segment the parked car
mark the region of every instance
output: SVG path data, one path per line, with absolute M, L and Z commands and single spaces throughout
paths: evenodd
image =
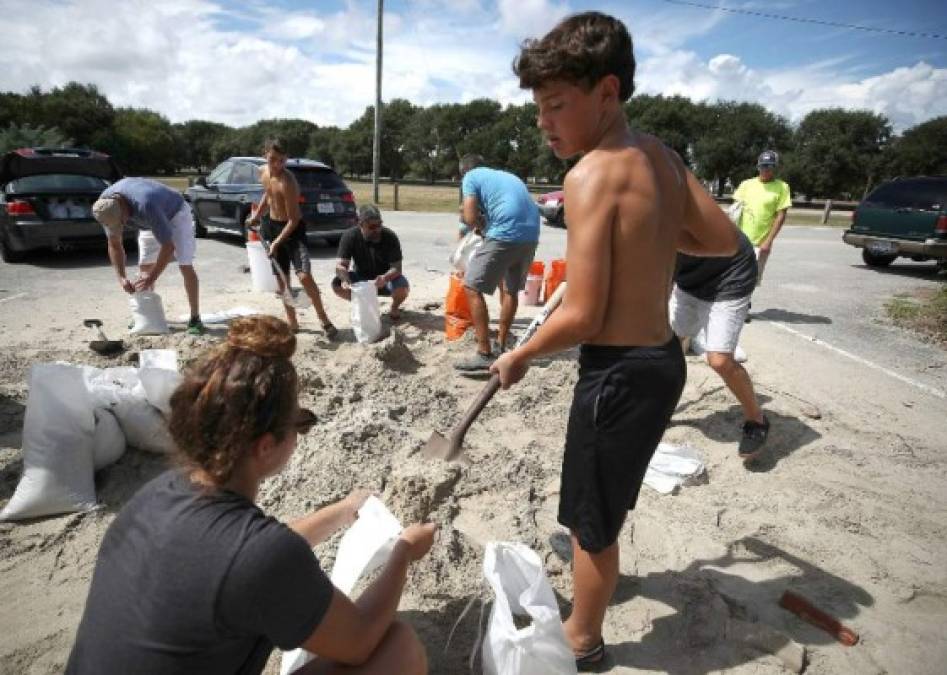
M 231 157 L 217 166 L 205 177 L 198 178 L 195 184 L 186 189 L 185 197 L 193 207 L 196 236 L 205 236 L 210 229 L 245 235 L 244 221 L 250 213 L 251 205 L 262 199 L 263 189 L 259 179 L 260 172 L 266 161 L 259 157 Z M 320 162 L 308 159 L 289 159 L 286 166 L 295 176 L 300 187 L 300 206 L 309 239 L 320 238 L 336 243 L 344 231 L 356 224 L 356 207 L 353 193 L 332 168 Z
M 537 199 L 537 204 L 541 214 L 548 224 L 559 227 L 565 227 L 563 199 L 563 191 L 559 190 L 540 195 Z
M 47 248 L 59 250 L 84 246 L 100 246 L 105 250 L 106 238 L 103 228 L 92 218 L 91 205 L 108 185 L 122 177 L 121 171 L 109 155 L 91 150 L 62 148 L 23 148 L 6 153 L 0 160 L 0 256 L 7 263 L 22 261 L 28 251 Z M 125 236 L 128 241 L 135 241 L 135 233 L 130 228 Z
M 862 258 L 867 265 L 874 267 L 885 267 L 901 256 L 917 261 L 936 260 L 941 267 L 947 266 L 947 177 L 914 177 L 896 179 L 882 184 L 868 195 L 856 208 L 852 216 L 852 227 L 843 234 L 843 242 L 862 249 Z

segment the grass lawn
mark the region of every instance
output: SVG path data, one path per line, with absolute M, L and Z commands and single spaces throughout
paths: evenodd
M 790 209 L 785 222 L 789 225 L 820 225 L 822 220 L 822 214 L 821 210 L 798 210 Z M 831 212 L 826 226 L 843 227 L 849 227 L 851 224 L 851 212 Z
M 403 185 L 399 186 L 399 210 L 410 211 L 457 212 L 460 201 L 459 189 L 455 187 L 436 185 Z M 359 182 L 347 179 L 346 183 L 354 193 L 357 204 L 367 204 L 373 202 L 373 187 L 371 182 Z M 383 209 L 394 209 L 394 186 L 384 183 L 379 185 L 379 206 Z
M 920 290 L 913 294 L 901 294 L 891 299 L 885 306 L 888 315 L 896 325 L 913 329 L 947 348 L 947 286 L 938 290 L 926 289 Z

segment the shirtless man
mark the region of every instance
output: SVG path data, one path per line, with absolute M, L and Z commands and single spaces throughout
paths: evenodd
M 738 243 L 736 228 L 675 154 L 654 137 L 628 129 L 623 106 L 634 90 L 635 63 L 630 35 L 621 21 L 594 11 L 568 17 L 540 40 L 526 40 L 514 65 L 521 87 L 531 89 L 538 108 L 538 125 L 558 158 L 584 155 L 565 178 L 568 286 L 561 306 L 526 344 L 501 356 L 491 368 L 506 389 L 524 377 L 531 360 L 581 344 L 579 378 L 574 391 L 565 444 L 558 521 L 572 532 L 574 601 L 572 613 L 563 626 L 580 668 L 598 667 L 606 654 L 601 632 L 606 609 L 620 574 L 618 536 L 628 511 L 634 507 L 646 469 L 680 397 L 685 379 L 685 361 L 669 324 L 668 303 L 678 249 L 693 255 L 719 256 L 735 254 Z
M 291 261 L 304 290 L 310 298 L 327 337 L 334 338 L 338 331 L 328 317 L 323 306 L 319 289 L 312 277 L 305 226 L 299 206 L 300 189 L 294 175 L 286 169 L 287 154 L 280 139 L 268 139 L 264 146 L 264 155 L 267 163 L 261 173 L 261 182 L 264 188 L 264 195 L 248 220 L 251 225 L 258 224 L 263 214 L 269 209 L 269 217 L 263 221 L 263 236 L 269 244 L 269 253 L 274 265 L 279 265 L 287 279 Z M 288 323 L 294 332 L 299 329 L 295 308 L 283 303 Z M 283 281 L 277 276 L 280 296 L 283 291 Z

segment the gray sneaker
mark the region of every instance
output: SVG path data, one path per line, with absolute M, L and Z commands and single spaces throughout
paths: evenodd
M 765 444 L 770 426 L 768 419 L 764 417 L 764 422 L 761 424 L 752 420 L 748 420 L 743 424 L 742 435 L 738 450 L 739 457 L 745 462 L 750 461 L 758 457 L 761 453 Z
M 488 354 L 484 354 L 477 352 L 475 356 L 457 363 L 453 366 L 456 370 L 464 372 L 478 372 L 487 371 L 497 358 L 492 353 Z

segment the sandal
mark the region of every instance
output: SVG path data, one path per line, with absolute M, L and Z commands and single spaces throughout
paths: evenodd
M 390 320 L 394 323 L 396 323 L 400 321 L 402 317 L 401 310 L 390 310 L 389 313 Z
M 323 330 L 327 338 L 334 339 L 338 334 L 338 329 L 330 322 L 322 325 Z
M 576 655 L 576 667 L 579 672 L 596 672 L 604 665 L 606 660 L 606 652 L 604 639 L 600 639 L 599 643 L 589 651 Z

